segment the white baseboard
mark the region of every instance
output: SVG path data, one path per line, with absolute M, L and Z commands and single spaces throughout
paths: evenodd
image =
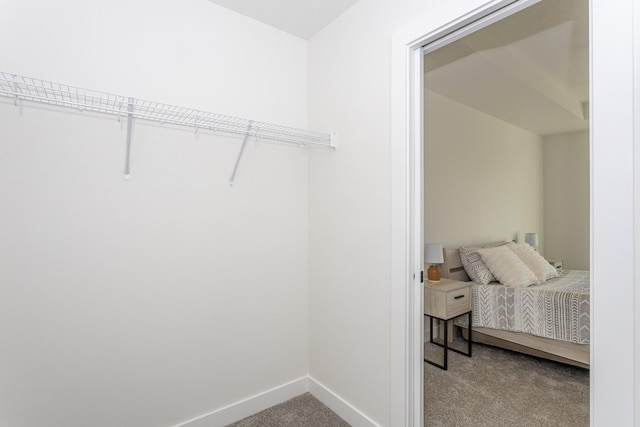
M 307 376 L 299 379 L 263 392 L 251 397 L 177 425 L 176 427 L 222 427 L 257 413 L 263 410 L 305 393 L 309 390 L 309 381 Z
M 381 427 L 339 396 L 320 383 L 307 376 L 248 398 L 233 404 L 176 425 L 175 427 L 223 427 L 295 397 L 308 392 L 315 397 L 354 427 Z
M 337 414 L 353 427 L 381 427 L 379 425 L 339 396 L 323 385 L 312 378 L 309 378 L 309 392 L 315 397 Z

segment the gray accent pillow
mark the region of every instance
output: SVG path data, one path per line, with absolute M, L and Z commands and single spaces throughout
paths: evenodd
M 478 247 L 461 247 L 459 250 L 461 260 L 464 268 L 471 280 L 477 283 L 484 284 L 488 284 L 489 282 L 496 281 L 496 277 L 491 273 L 478 252 Z

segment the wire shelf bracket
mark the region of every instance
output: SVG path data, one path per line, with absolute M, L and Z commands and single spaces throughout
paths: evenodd
M 240 161 L 245 149 L 247 141 L 249 137 L 252 125 L 252 122 L 250 121 L 246 132 L 236 161 L 230 178 L 230 186 L 234 186 L 235 182 L 235 178 Z
M 133 99 L 129 97 L 127 120 L 127 132 L 126 149 L 125 160 L 124 175 L 125 179 L 130 180 L 130 163 L 131 141 L 132 137 L 133 117 L 134 106 L 133 105 Z
M 196 133 L 201 129 L 208 130 L 217 133 L 235 134 L 244 136 L 241 148 L 230 178 L 230 185 L 234 184 L 239 163 L 249 137 L 262 140 L 275 141 L 306 147 L 326 147 L 337 150 L 337 136 L 333 134 L 310 131 L 198 110 L 81 88 L 64 84 L 4 72 L 0 72 L 0 96 L 11 98 L 17 107 L 19 100 L 47 104 L 53 106 L 117 116 L 119 121 L 121 117 L 127 117 L 127 135 L 124 173 L 125 179 L 129 179 L 133 121 L 137 119 L 192 128 Z

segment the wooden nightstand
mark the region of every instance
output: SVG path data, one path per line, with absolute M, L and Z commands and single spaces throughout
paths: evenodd
M 448 360 L 448 349 L 470 357 L 472 356 L 472 325 L 471 284 L 469 283 L 446 279 L 442 279 L 440 283 L 434 283 L 426 282 L 424 285 L 424 315 L 430 317 L 430 337 L 429 342 L 444 347 L 444 361 L 442 365 L 426 359 L 424 361 L 442 369 L 447 370 Z M 443 344 L 433 341 L 433 320 L 434 318 L 444 321 L 452 320 L 465 314 L 468 315 L 469 334 L 468 339 L 468 349 L 466 353 L 453 348 L 449 348 L 448 339 L 448 327 L 443 327 L 444 333 L 443 340 Z

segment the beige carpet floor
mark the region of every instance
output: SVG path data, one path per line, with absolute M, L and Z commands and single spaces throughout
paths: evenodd
M 472 359 L 453 352 L 449 352 L 449 369 L 445 371 L 428 364 L 424 363 L 425 399 L 425 427 L 589 427 L 589 371 L 504 350 L 474 343 Z M 232 424 L 227 427 L 348 427 L 348 424 L 309 393 L 305 394 Z M 442 349 L 432 344 L 425 344 L 425 356 L 439 362 L 442 358 Z M 457 342 L 458 347 L 467 349 Z
M 589 371 L 583 369 L 479 344 L 474 344 L 472 359 L 454 352 L 449 352 L 449 370 L 445 371 L 426 363 L 424 365 L 425 397 L 425 426 L 432 427 L 484 427 L 508 426 L 527 427 L 588 427 L 590 423 L 589 416 L 590 395 L 589 390 Z M 429 360 L 442 361 L 442 349 L 428 342 L 425 346 L 425 353 Z M 467 349 L 457 341 L 458 348 Z

